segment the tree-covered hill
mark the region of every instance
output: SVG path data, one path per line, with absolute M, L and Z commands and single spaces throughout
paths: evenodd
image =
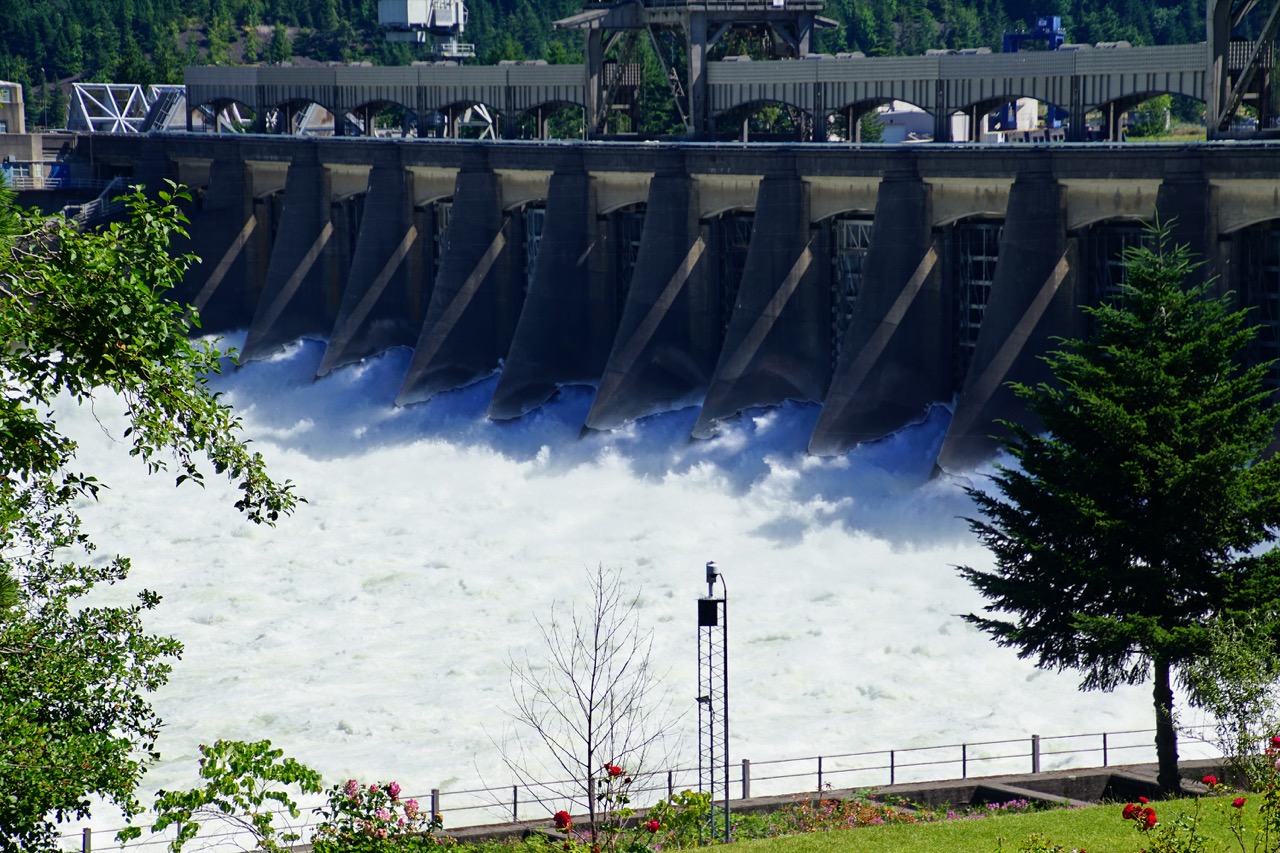
M 283 61 L 306 62 L 369 61 L 379 64 L 404 64 L 415 58 L 408 46 L 387 44 L 377 23 L 377 0 L 16 0 L 0 0 L 0 76 L 27 86 L 29 115 L 38 115 L 41 107 L 57 112 L 41 99 L 55 91 L 41 84 L 77 80 L 149 83 L 181 82 L 183 65 Z M 1029 24 L 1037 15 L 1062 15 L 1071 42 L 1127 40 L 1135 44 L 1166 44 L 1204 40 L 1203 0 L 829 0 L 826 14 L 841 25 L 820 35 L 819 50 L 832 52 L 860 50 L 870 55 L 917 54 L 929 48 L 1000 47 L 1002 32 Z M 552 32 L 551 22 L 581 9 L 580 0 L 468 0 L 470 18 L 465 39 L 477 45 L 478 61 L 489 64 L 503 59 L 544 58 L 554 62 L 576 61 L 582 53 L 578 34 Z

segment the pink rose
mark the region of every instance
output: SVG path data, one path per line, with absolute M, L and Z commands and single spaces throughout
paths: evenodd
M 378 808 L 375 813 L 375 817 L 381 821 L 389 821 L 391 817 L 390 812 L 384 808 Z
M 420 805 L 416 799 L 410 799 L 405 802 L 404 807 L 405 814 L 411 819 L 415 817 L 419 811 Z
M 357 781 L 353 779 L 348 779 L 344 787 L 344 791 L 348 796 L 353 798 L 357 796 L 359 791 L 359 785 Z
M 394 801 L 398 800 L 401 791 L 401 787 L 397 782 L 393 781 L 387 785 L 387 792 L 391 799 Z

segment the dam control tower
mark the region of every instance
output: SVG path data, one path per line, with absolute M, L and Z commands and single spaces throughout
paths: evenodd
M 819 15 L 825 4 L 824 0 L 585 0 L 583 12 L 554 23 L 557 29 L 581 29 L 585 35 L 588 133 L 599 133 L 610 106 L 610 93 L 614 85 L 606 73 L 606 56 L 621 39 L 648 36 L 662 62 L 689 138 L 708 139 L 712 129 L 706 67 L 711 50 L 727 35 L 735 31 L 750 30 L 760 33 L 769 58 L 800 58 L 811 54 L 814 29 L 837 24 Z M 683 57 L 663 46 L 673 44 L 683 48 Z
M 408 42 L 428 46 L 430 54 L 434 59 L 459 61 L 475 57 L 475 45 L 461 42 L 468 16 L 465 0 L 379 0 L 378 7 L 379 24 L 386 30 L 386 38 L 390 41 Z

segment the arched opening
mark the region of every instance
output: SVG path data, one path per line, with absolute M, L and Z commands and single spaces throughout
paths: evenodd
M 369 137 L 396 138 L 414 137 L 418 135 L 418 118 L 415 112 L 403 104 L 391 101 L 373 101 L 356 107 L 345 115 L 345 135 L 353 135 Z
M 880 110 L 891 106 L 894 102 L 889 99 L 876 99 L 852 103 L 833 109 L 826 114 L 824 139 L 829 142 L 874 143 L 885 141 L 883 131 L 885 126 L 879 117 Z
M 424 134 L 420 125 L 419 135 L 458 139 L 490 139 L 495 140 L 502 137 L 501 113 L 487 105 L 472 101 L 462 101 L 444 105 L 425 118 L 429 123 L 429 132 Z
M 580 104 L 569 102 L 548 102 L 534 107 L 520 114 L 515 121 L 514 137 L 521 139 L 584 139 L 584 129 L 585 111 Z
M 273 134 L 300 136 L 333 136 L 335 131 L 335 116 L 333 111 L 313 101 L 299 100 L 289 100 L 266 109 L 260 125 L 261 132 Z
M 765 142 L 801 142 L 813 137 L 813 119 L 808 112 L 788 103 L 777 101 L 755 101 L 724 111 L 715 118 L 715 136 L 718 141 Z
M 190 127 L 193 132 L 206 133 L 245 133 L 254 131 L 257 123 L 257 115 L 247 104 L 231 99 L 224 99 L 193 106 L 188 111 Z
M 899 100 L 879 101 L 869 115 L 862 120 L 862 124 L 870 126 L 879 137 L 878 141 L 890 144 L 910 143 L 933 140 L 935 128 L 935 120 L 933 114 L 914 104 Z M 868 128 L 863 127 L 864 139 Z
M 1068 111 L 1053 103 L 1019 96 L 1002 95 L 977 101 L 950 116 L 950 140 L 989 143 L 1016 142 L 1033 143 L 1061 142 L 1066 140 L 1071 117 Z

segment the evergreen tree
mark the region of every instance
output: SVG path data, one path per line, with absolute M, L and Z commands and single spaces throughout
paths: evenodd
M 267 59 L 272 64 L 279 64 L 290 59 L 292 55 L 292 43 L 285 27 L 281 24 L 277 23 L 274 29 L 272 38 L 267 50 Z
M 1279 636 L 1280 552 L 1254 553 L 1260 545 L 1275 541 L 1280 513 L 1280 458 L 1264 456 L 1280 416 L 1263 384 L 1266 365 L 1243 368 L 1237 359 L 1256 332 L 1224 297 L 1211 297 L 1209 284 L 1187 284 L 1193 265 L 1185 247 L 1171 247 L 1169 227 L 1158 227 L 1151 246 L 1126 252 L 1127 281 L 1118 300 L 1087 311 L 1096 329 L 1089 339 L 1068 341 L 1046 357 L 1056 383 L 1015 389 L 1044 427 L 1041 433 L 1011 422 L 1005 446 L 1018 466 L 999 468 L 993 478 L 998 494 L 969 489 L 982 516 L 969 524 L 995 558 L 994 570 L 959 569 L 989 602 L 983 614 L 964 618 L 1042 668 L 1079 670 L 1083 675 L 1082 689 L 1108 689 L 1153 679 L 1159 785 L 1168 792 L 1180 789 L 1171 674 L 1210 653 L 1209 621 L 1265 618 L 1270 637 Z

